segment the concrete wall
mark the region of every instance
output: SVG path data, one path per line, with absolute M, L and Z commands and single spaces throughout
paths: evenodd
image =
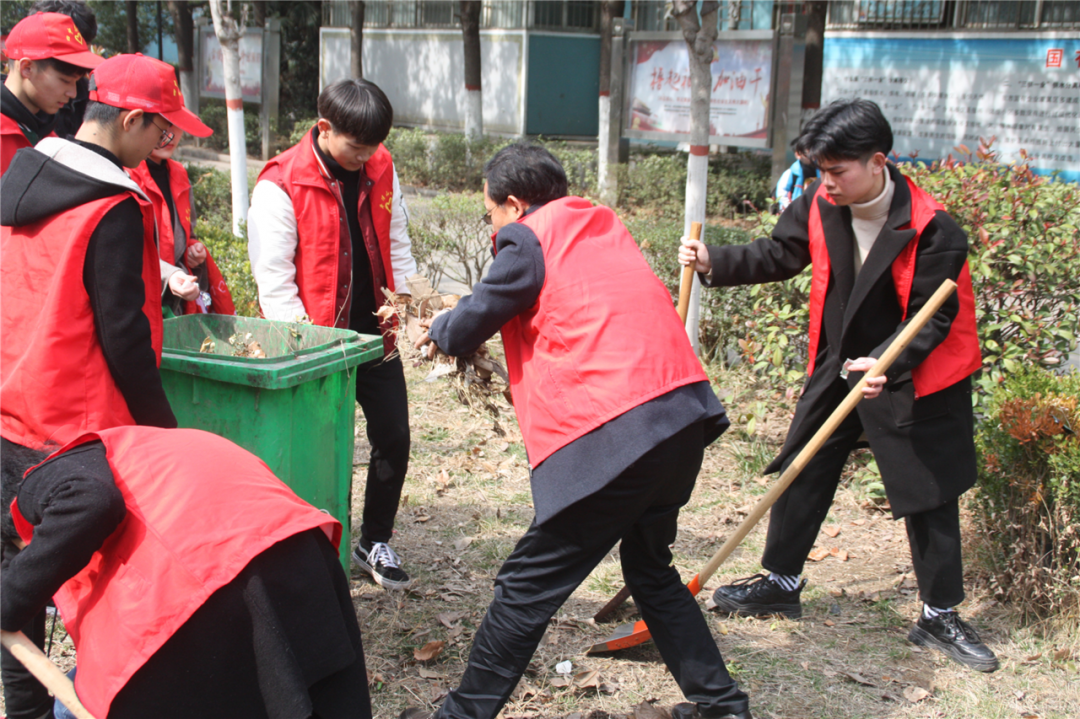
M 394 106 L 395 124 L 423 126 L 432 128 L 463 131 L 465 118 L 464 58 L 462 34 L 457 30 L 365 29 L 363 41 L 363 66 L 365 78 L 379 85 L 386 93 Z M 481 34 L 482 80 L 484 98 L 483 119 L 485 132 L 518 135 L 525 133 L 526 37 L 522 30 L 483 30 Z M 320 33 L 320 88 L 349 74 L 350 37 L 348 29 L 323 27 Z M 595 92 L 592 111 L 596 112 Z

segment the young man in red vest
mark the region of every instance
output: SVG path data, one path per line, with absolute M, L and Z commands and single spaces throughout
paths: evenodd
M 171 159 L 184 133 L 178 130 L 170 143 L 164 147 L 156 148 L 144 162 L 130 171 L 130 175 L 140 186 L 152 202 L 157 220 L 159 254 L 163 261 L 171 263 L 177 271 L 198 277 L 199 295 L 194 301 L 184 301 L 167 291 L 164 304 L 176 315 L 212 312 L 218 314 L 236 314 L 231 294 L 221 272 L 203 244 L 192 234 L 196 223 L 194 212 L 194 196 L 185 166 Z
M 53 12 L 44 13 L 39 12 L 25 18 L 14 26 L 6 41 L 5 52 L 10 59 L 9 71 L 0 90 L 0 175 L 6 172 L 17 150 L 36 145 L 42 138 L 52 135 L 58 112 L 77 96 L 77 84 L 91 70 L 103 62 L 103 58 L 91 52 L 88 43 L 69 16 Z
M 476 636 L 462 681 L 435 714 L 442 719 L 494 719 L 526 669 L 551 617 L 591 571 L 619 544 L 623 575 L 665 661 L 688 701 L 672 709 L 674 719 L 707 718 L 749 719 L 748 698 L 731 678 L 697 603 L 671 564 L 679 510 L 690 498 L 706 447 L 730 424 L 691 347 L 665 287 L 652 272 L 629 233 L 610 209 L 567 194 L 567 179 L 559 162 L 543 148 L 519 144 L 502 149 L 486 166 L 485 200 L 497 255 L 486 277 L 450 312 L 434 319 L 429 332 L 432 345 L 453 356 L 465 356 L 501 329 L 516 412 L 529 458 L 536 517 L 496 577 L 494 598 Z
M 876 103 L 857 99 L 836 102 L 818 112 L 807 124 L 795 148 L 817 164 L 822 178 L 791 204 L 779 220 L 771 236 L 743 246 L 714 247 L 684 238 L 679 257 L 683 265 L 695 264 L 704 284 L 718 287 L 786 280 L 811 265 L 809 374 L 782 452 L 765 470 L 772 473 L 786 467 L 839 403 L 946 278 L 958 282 L 958 289 L 882 377 L 871 379 L 861 402 L 772 508 L 762 566 L 770 572 L 718 588 L 713 599 L 721 610 L 742 615 L 780 614 L 801 617 L 801 571 L 830 507 L 846 459 L 864 434 L 878 462 L 894 517 L 905 519 L 923 610 L 908 638 L 916 644 L 932 646 L 973 669 L 989 672 L 998 668 L 997 658 L 953 608 L 964 599 L 958 498 L 977 479 L 970 375 L 981 367 L 965 234 L 939 204 L 886 161 L 892 146 L 892 130 Z
M 121 54 L 103 63 L 94 74 L 85 122 L 73 141 L 47 137 L 34 148 L 20 149 L 0 184 L 0 431 L 7 451 L 12 445 L 40 449 L 59 446 L 88 431 L 124 425 L 177 426 L 158 372 L 161 348 L 161 268 L 156 251 L 153 207 L 124 169 L 137 166 L 167 137 L 172 124 L 198 132 L 208 129 L 183 108 L 172 67 L 155 59 Z M 5 693 L 19 692 L 9 674 L 22 669 L 4 650 L 3 658 Z M 34 641 L 44 645 L 43 612 L 25 629 Z M 187 277 L 177 272 L 168 281 L 175 291 L 183 291 Z M 28 677 L 27 702 L 34 704 L 40 684 Z M 40 716 L 13 711 L 10 701 L 7 706 L 11 716 Z M 9 561 L 5 543 L 3 562 Z
M 298 144 L 267 162 L 254 189 L 249 217 L 249 253 L 263 313 L 268 319 L 295 321 L 307 317 L 313 324 L 350 329 L 365 334 L 383 334 L 387 359 L 371 363 L 357 371 L 356 396 L 364 415 L 371 448 L 360 537 L 352 559 L 386 589 L 405 589 L 411 582 L 389 544 L 408 465 L 410 443 L 407 396 L 402 363 L 395 352 L 389 323 L 381 324 L 374 313 L 385 302 L 383 288 L 407 295 L 405 279 L 417 272 L 407 228 L 407 216 L 397 175 L 389 151 L 381 144 L 392 128 L 393 110 L 384 92 L 369 81 L 345 79 L 329 85 L 318 96 L 318 123 Z
M 18 631 L 53 598 L 78 651 L 75 687 L 82 703 L 95 717 L 282 717 L 371 717 L 361 636 L 346 577 L 338 560 L 341 524 L 298 498 L 258 458 L 221 437 L 197 430 L 128 426 L 87 433 L 48 458 L 25 450 L 3 458 L 3 541 L 23 548 L 2 570 L 2 630 Z

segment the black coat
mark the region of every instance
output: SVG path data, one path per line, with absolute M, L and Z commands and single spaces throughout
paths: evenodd
M 900 517 L 932 509 L 952 500 L 974 485 L 976 473 L 970 379 L 966 379 L 938 392 L 915 400 L 911 372 L 944 340 L 960 306 L 955 292 L 889 368 L 884 392 L 875 399 L 860 401 L 857 411 L 879 467 L 894 516 Z M 809 440 L 862 375 L 853 372 L 845 382 L 839 375 L 844 359 L 879 357 L 905 326 L 890 268 L 894 260 L 916 235 L 915 229 L 899 229 L 911 220 L 911 196 L 903 175 L 892 165 L 888 168 L 896 187 L 888 218 L 857 277 L 854 271 L 855 240 L 849 209 L 818 200 L 831 269 L 823 310 L 821 336 L 814 372 L 806 382 L 782 451 L 765 472 L 775 472 Z M 809 209 L 819 185 L 814 184 L 784 212 L 771 236 L 746 245 L 709 248 L 712 267 L 711 277 L 701 276 L 703 283 L 714 287 L 781 281 L 795 276 L 811 263 L 808 230 Z M 948 214 L 939 210 L 918 239 L 916 267 L 908 308 L 909 322 L 945 279 L 957 280 L 967 256 L 967 237 Z

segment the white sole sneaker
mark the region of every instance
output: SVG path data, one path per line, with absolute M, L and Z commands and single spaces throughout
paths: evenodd
M 357 564 L 364 572 L 368 573 L 377 584 L 388 590 L 403 590 L 408 588 L 412 583 L 412 579 L 401 581 L 395 581 L 382 576 L 354 549 L 351 556 L 353 562 Z

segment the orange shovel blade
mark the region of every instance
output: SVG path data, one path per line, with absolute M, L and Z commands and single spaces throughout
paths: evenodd
M 593 654 L 616 651 L 640 645 L 651 639 L 651 634 L 644 620 L 639 620 L 632 624 L 627 624 L 620 627 L 606 640 L 591 646 L 585 654 Z M 700 591 L 701 587 L 699 579 L 700 575 L 695 575 L 686 587 L 695 597 Z

